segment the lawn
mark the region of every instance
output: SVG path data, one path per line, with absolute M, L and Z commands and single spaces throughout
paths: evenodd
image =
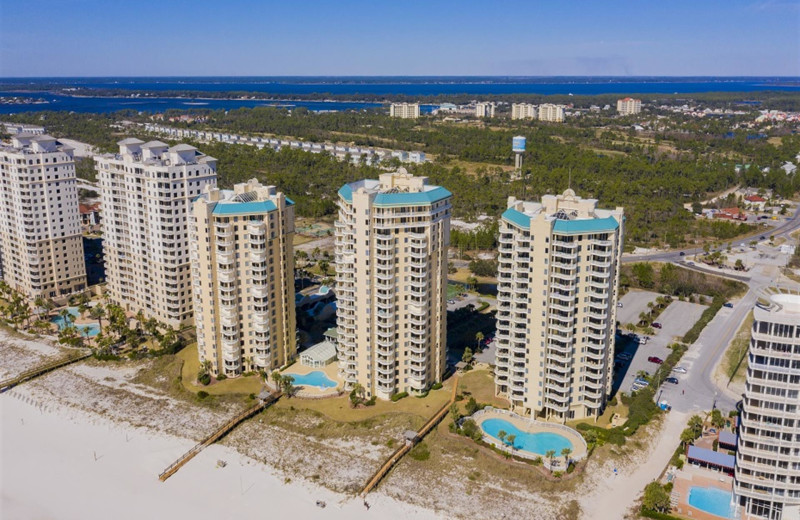
M 479 403 L 485 403 L 498 408 L 508 408 L 509 404 L 505 399 L 495 396 L 495 386 L 493 374 L 490 370 L 484 369 L 474 369 L 462 375 L 459 382 L 459 393 L 465 394 L 468 392 Z
M 287 409 L 308 410 L 320 413 L 332 420 L 342 422 L 364 421 L 388 414 L 410 414 L 418 416 L 426 420 L 436 413 L 450 398 L 452 386 L 452 378 L 445 382 L 442 389 L 430 391 L 427 397 L 421 398 L 410 396 L 396 402 L 380 400 L 373 406 L 354 409 L 350 406 L 349 396 L 316 400 L 292 398 L 288 399 L 282 399 L 272 406 L 278 408 Z M 419 423 L 420 427 L 424 421 Z
M 209 395 L 257 394 L 261 392 L 263 386 L 258 375 L 228 379 L 211 384 L 207 386 L 197 385 L 195 383 L 200 367 L 196 343 L 192 343 L 178 353 L 175 357 L 183 363 L 181 370 L 181 381 L 186 390 L 195 393 L 201 390 L 206 391 Z

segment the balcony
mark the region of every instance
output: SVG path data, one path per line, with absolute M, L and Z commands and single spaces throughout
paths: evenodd
M 256 263 L 261 263 L 266 261 L 267 257 L 265 249 L 252 249 L 248 252 L 250 253 L 250 258 L 251 262 Z
M 257 298 L 266 298 L 269 292 L 267 286 L 257 286 L 255 285 L 251 287 L 251 294 Z

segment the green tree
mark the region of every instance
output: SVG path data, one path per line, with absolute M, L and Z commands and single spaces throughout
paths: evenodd
M 552 450 L 547 450 L 545 456 L 550 462 L 550 466 L 552 469 L 553 462 L 556 455 L 556 451 L 551 449 Z
M 497 435 L 498 439 L 502 442 L 500 443 L 505 443 L 505 441 L 507 434 L 508 433 L 503 430 L 500 430 Z
M 664 487 L 657 482 L 650 482 L 645 488 L 642 503 L 643 508 L 651 511 L 664 512 L 668 511 L 670 507 L 670 498 Z
M 514 444 L 516 439 L 516 435 L 512 434 L 511 434 L 506 437 L 506 442 L 512 449 L 516 449 L 515 448 Z
M 475 336 L 477 347 L 479 350 L 482 340 L 483 342 L 484 337 L 484 334 L 480 331 L 478 331 Z
M 462 361 L 465 363 L 470 364 L 472 363 L 474 357 L 472 349 L 469 347 L 465 347 L 462 357 Z
M 105 309 L 99 302 L 90 309 L 89 314 L 92 319 L 97 319 L 100 331 L 102 331 L 103 323 L 102 325 L 102 320 L 105 315 Z

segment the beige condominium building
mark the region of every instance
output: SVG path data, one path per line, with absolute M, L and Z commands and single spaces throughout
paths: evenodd
M 511 120 L 532 119 L 536 119 L 538 113 L 536 105 L 532 104 L 522 103 L 513 103 L 511 111 Z
M 742 509 L 742 518 L 763 518 L 773 520 L 800 519 L 800 294 L 778 294 L 772 296 L 768 306 L 759 304 L 755 307 L 748 358 L 745 392 L 740 416 L 734 485 L 734 492 Z
M 563 105 L 547 104 L 541 104 L 538 109 L 538 116 L 539 120 L 551 122 L 563 122 L 565 115 Z
M 561 421 L 599 416 L 602 412 L 611 389 L 617 294 L 624 222 L 622 208 L 607 210 L 597 208 L 597 200 L 578 198 L 571 189 L 560 195 L 543 196 L 541 203 L 519 201 L 511 197 L 500 221 L 495 383 L 497 394 L 508 399 L 515 410 L 521 413 Z
M 442 379 L 446 366 L 446 300 L 447 264 L 452 194 L 443 187 L 430 185 L 426 177 L 414 177 L 401 168 L 398 172 L 382 174 L 379 180 L 364 180 L 347 184 L 339 190 L 339 212 L 336 227 L 337 315 L 339 372 L 349 389 L 358 382 L 368 395 L 386 399 L 399 392 L 420 393 Z
M 47 135 L 20 133 L 14 136 L 9 143 L 0 143 L 0 271 L 5 282 L 13 289 L 30 298 L 42 297 L 55 298 L 85 289 L 87 282 L 80 222 L 78 194 L 72 148 Z
M 496 104 L 493 102 L 480 102 L 476 104 L 476 117 L 481 118 L 491 118 L 495 117 Z
M 641 112 L 642 104 L 641 100 L 628 97 L 617 100 L 617 112 L 622 115 L 630 115 L 637 114 Z
M 420 105 L 417 103 L 407 103 L 392 103 L 390 106 L 390 117 L 403 118 L 420 118 Z
M 221 190 L 208 184 L 193 204 L 191 224 L 191 250 L 193 294 L 199 358 L 201 362 L 209 361 L 211 374 L 233 377 L 249 371 L 263 370 L 269 372 L 285 365 L 296 356 L 293 241 L 294 233 L 294 203 L 272 186 L 263 186 L 253 179 L 248 182 L 235 185 L 233 190 Z
M 171 147 L 159 141 L 144 142 L 133 137 L 119 142 L 119 153 L 94 156 L 104 216 L 101 223 L 108 290 L 111 299 L 130 312 L 143 314 L 176 328 L 193 323 L 193 314 L 189 256 L 189 219 L 191 202 L 201 193 L 206 185 L 216 186 L 216 159 L 205 155 L 192 146 L 181 144 Z

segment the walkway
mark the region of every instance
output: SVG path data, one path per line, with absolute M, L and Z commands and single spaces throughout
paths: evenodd
M 451 405 L 455 402 L 458 386 L 458 375 L 453 376 L 453 390 L 450 400 L 446 403 L 418 430 L 413 442 L 408 440 L 390 456 L 387 460 L 373 475 L 367 482 L 359 496 L 366 497 L 369 492 L 377 485 L 403 456 L 411 450 L 414 445 L 422 440 L 447 414 Z
M 84 352 L 77 355 L 52 361 L 44 365 L 27 370 L 16 376 L 2 381 L 0 381 L 0 394 L 24 382 L 35 378 L 51 371 L 87 358 L 92 355 L 91 352 L 87 353 Z
M 255 415 L 275 402 L 283 395 L 279 393 L 271 393 L 266 399 L 259 401 L 259 403 L 251 408 L 246 410 L 233 418 L 181 456 L 161 473 L 158 478 L 163 482 L 165 481 L 199 453 L 206 447 L 212 444 L 234 429 L 238 424 Z

